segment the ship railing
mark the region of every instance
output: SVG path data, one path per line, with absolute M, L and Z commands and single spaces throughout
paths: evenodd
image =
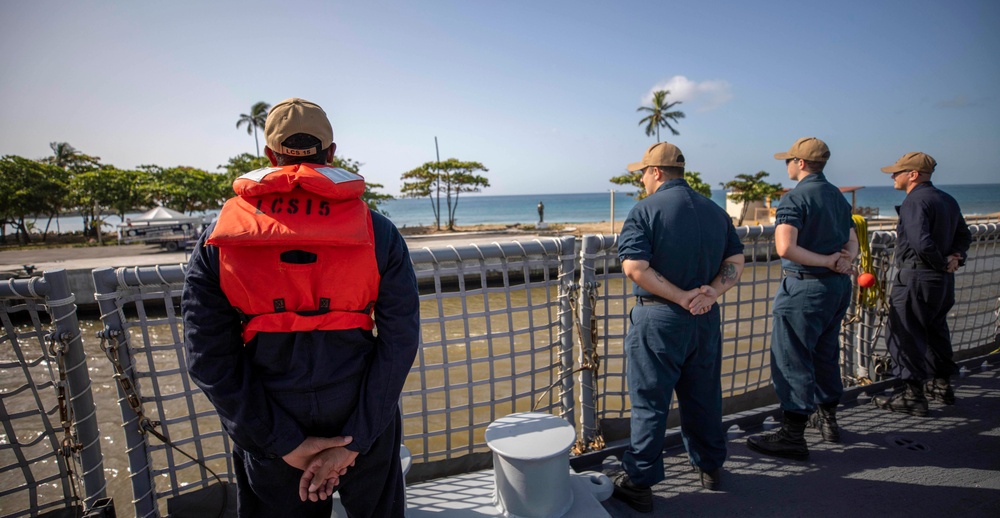
M 573 313 L 570 305 L 574 286 L 575 238 L 569 237 L 410 251 L 421 294 L 421 347 L 400 398 L 404 434 L 403 439 L 415 460 L 408 479 L 418 480 L 489 467 L 491 459 L 484 437 L 486 426 L 509 413 L 535 410 L 559 415 L 573 424 Z M 173 506 L 226 498 L 207 470 L 211 466 L 220 479 L 231 484 L 233 477 L 231 458 L 232 445 L 209 401 L 188 376 L 184 353 L 182 321 L 177 308 L 185 267 L 177 266 L 95 269 L 94 280 L 103 323 L 102 342 L 118 373 L 119 399 L 129 461 L 136 516 L 156 516 Z M 153 431 L 171 440 L 167 445 Z M 198 460 L 189 460 L 182 451 Z
M 8 517 L 31 516 L 62 511 L 76 515 L 101 516 L 114 510 L 107 498 L 107 484 L 91 382 L 73 295 L 64 269 L 25 279 L 10 279 L 0 283 L 0 319 L 4 327 L 0 339 L 0 421 L 3 427 L 0 447 L 0 514 Z
M 102 349 L 113 366 L 127 454 L 135 517 L 190 514 L 196 510 L 215 515 L 222 510 L 235 507 L 234 471 L 231 442 L 214 408 L 188 374 L 179 304 L 185 268 L 181 265 L 95 269 L 93 273 L 95 292 L 104 328 L 99 333 Z
M 415 460 L 407 480 L 421 480 L 488 467 L 492 459 L 483 434 L 492 421 L 514 412 L 537 411 L 551 413 L 575 424 L 573 389 L 573 302 L 576 297 L 575 262 L 575 237 L 563 237 L 454 247 L 411 249 L 410 254 L 420 288 L 421 310 L 421 346 L 400 398 L 404 425 L 403 439 Z
M 421 346 L 400 398 L 404 443 L 412 454 L 411 482 L 487 468 L 491 458 L 483 436 L 490 422 L 511 413 L 535 410 L 561 416 L 577 428 L 580 439 L 573 451 L 579 455 L 627 438 L 629 413 L 627 362 L 622 346 L 635 297 L 617 259 L 617 236 L 585 236 L 579 243 L 572 237 L 410 250 L 420 289 Z M 222 504 L 232 497 L 232 445 L 209 401 L 188 377 L 179 304 L 185 267 L 174 266 L 95 269 L 93 276 L 104 328 L 100 334 L 103 349 L 114 366 L 136 516 L 156 516 L 194 498 Z M 723 338 L 723 408 L 729 422 L 739 423 L 739 416 L 752 413 L 754 420 L 775 407 L 770 375 L 771 302 L 781 282 L 780 260 L 775 253 L 773 226 L 739 227 L 747 261 L 740 284 L 721 299 Z M 997 224 L 971 225 L 975 240 L 966 265 L 957 276 L 957 303 L 950 316 L 957 358 L 985 356 L 996 344 L 1000 281 Z M 842 367 L 847 385 L 860 385 L 892 376 L 884 344 L 885 296 L 892 284 L 891 257 L 896 236 L 890 232 L 869 233 L 872 268 L 882 287 L 882 298 L 875 305 L 864 305 L 856 292 L 842 336 Z
M 600 369 L 582 371 L 578 379 L 581 410 L 579 420 L 580 441 L 587 451 L 601 450 L 607 443 L 627 439 L 630 410 L 627 380 L 627 361 L 622 347 L 629 323 L 628 315 L 635 302 L 630 281 L 622 274 L 617 255 L 617 236 L 584 236 L 580 253 L 581 288 L 578 321 L 583 325 L 579 346 L 581 364 L 591 358 L 600 358 Z M 740 426 L 763 419 L 759 413 L 746 420 L 739 416 L 777 403 L 770 376 L 771 303 L 782 279 L 780 260 L 774 249 L 774 226 L 738 227 L 737 231 L 745 245 L 746 264 L 739 286 L 726 293 L 720 301 L 723 332 L 722 385 L 724 415 L 737 417 L 726 422 Z M 892 379 L 893 365 L 885 344 L 885 325 L 888 314 L 888 298 L 897 274 L 892 261 L 896 237 L 895 232 L 876 231 L 868 234 L 872 271 L 878 282 L 877 293 L 864 293 L 855 283 L 853 297 L 841 334 L 841 369 L 846 387 L 860 387 Z M 1000 227 L 997 223 L 969 225 L 974 239 L 965 265 L 956 276 L 956 303 L 948 316 L 956 362 L 984 356 L 996 349 L 1000 330 Z M 669 429 L 679 425 L 679 416 L 673 411 L 668 422 Z
M 583 236 L 580 254 L 581 286 L 580 321 L 585 326 L 580 345 L 581 359 L 600 358 L 599 369 L 582 371 L 579 377 L 579 391 L 581 403 L 580 433 L 583 451 L 600 450 L 608 443 L 628 438 L 630 411 L 627 377 L 627 360 L 623 345 L 629 326 L 629 314 L 635 303 L 631 282 L 623 274 L 617 252 L 617 235 Z M 744 244 L 746 261 L 740 284 L 726 293 L 720 301 L 723 348 L 721 377 L 724 415 L 728 415 L 772 404 L 775 397 L 770 387 L 769 352 L 771 302 L 781 279 L 780 260 L 774 250 L 772 225 L 736 228 Z M 671 412 L 667 427 L 679 426 L 679 414 Z
M 995 223 L 969 225 L 973 238 L 965 264 L 955 275 L 955 303 L 947 318 L 956 361 L 982 356 L 996 349 L 1000 308 L 1000 225 Z M 876 278 L 882 288 L 883 299 L 877 304 L 860 304 L 857 296 L 852 307 L 859 315 L 857 326 L 860 339 L 855 341 L 851 350 L 844 350 L 844 358 L 855 357 L 852 381 L 863 383 L 869 380 L 876 381 L 892 376 L 892 364 L 886 343 L 886 322 L 888 318 L 888 296 L 897 280 L 898 272 L 892 261 L 897 236 L 895 232 L 878 231 L 871 233 L 870 242 Z

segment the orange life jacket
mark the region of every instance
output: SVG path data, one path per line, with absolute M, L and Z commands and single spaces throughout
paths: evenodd
M 219 247 L 221 288 L 232 305 L 244 315 L 243 340 L 248 343 L 258 332 L 280 332 L 355 329 L 373 330 L 372 312 L 377 296 L 380 277 L 375 256 L 371 215 L 367 205 L 361 198 L 365 185 L 363 177 L 341 169 L 308 164 L 259 169 L 241 176 L 232 184 L 237 196 L 227 201 L 220 212 L 215 228 L 206 243 Z

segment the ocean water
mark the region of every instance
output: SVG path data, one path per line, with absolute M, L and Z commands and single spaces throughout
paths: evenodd
M 537 206 L 540 201 L 545 204 L 544 220 L 551 223 L 571 223 L 611 221 L 611 192 L 599 193 L 571 194 L 511 195 L 506 196 L 468 195 L 460 197 L 456 213 L 457 225 L 492 224 L 536 224 L 538 220 Z M 944 185 L 938 187 L 954 197 L 966 215 L 1000 212 L 1000 184 L 981 184 L 977 185 Z M 397 226 L 433 225 L 433 213 L 431 203 L 427 198 L 390 200 L 381 206 Z M 863 187 L 856 191 L 856 206 L 879 208 L 880 217 L 896 217 L 895 207 L 903 201 L 905 194 L 889 186 Z M 614 192 L 614 221 L 622 221 L 636 202 L 630 189 Z M 726 204 L 725 193 L 722 189 L 712 189 L 712 200 L 724 208 Z M 845 198 L 850 202 L 851 194 L 845 194 Z M 442 213 L 446 212 L 442 199 Z
M 601 193 L 569 194 L 507 195 L 502 196 L 484 195 L 463 195 L 459 197 L 456 213 L 456 225 L 511 224 L 534 225 L 538 223 L 537 203 L 544 202 L 544 222 L 564 224 L 607 221 L 611 220 L 612 195 L 610 191 Z M 1000 184 L 980 184 L 976 185 L 942 185 L 938 187 L 952 195 L 957 200 L 965 215 L 1000 213 Z M 427 198 L 402 198 L 387 201 L 380 206 L 397 226 L 428 226 L 434 223 L 431 201 Z M 891 186 L 863 187 L 856 192 L 856 206 L 878 207 L 880 217 L 896 217 L 894 207 L 902 202 L 905 196 L 903 192 L 894 190 Z M 614 221 L 622 221 L 635 204 L 632 189 L 614 190 Z M 59 230 L 65 233 L 83 229 L 80 216 L 65 215 L 59 218 Z M 720 189 L 712 189 L 712 200 L 725 208 L 725 192 Z M 447 220 L 447 210 L 445 200 L 441 199 L 442 225 Z M 106 220 L 112 225 L 119 223 L 117 216 L 111 216 Z M 45 227 L 46 219 L 35 222 L 40 229 Z M 54 220 L 49 231 L 55 231 L 57 227 Z M 851 202 L 850 193 L 844 197 Z

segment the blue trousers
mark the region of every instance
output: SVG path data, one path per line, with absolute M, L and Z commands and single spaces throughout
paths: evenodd
M 402 430 L 401 421 L 398 414 L 374 443 L 367 453 L 358 455 L 355 466 L 348 468 L 337 489 L 341 496 L 341 503 L 352 518 L 402 518 L 405 508 L 404 487 L 399 452 Z M 297 518 L 329 518 L 332 512 L 331 499 L 317 502 L 299 501 L 298 485 L 303 472 L 286 464 L 281 458 L 261 458 L 235 446 L 234 451 L 238 514 L 241 518 L 258 517 L 291 516 Z M 272 393 L 272 398 L 287 411 L 297 417 L 308 435 L 326 437 L 337 436 L 357 402 L 359 386 L 356 381 L 337 384 L 323 391 L 287 393 Z
M 817 279 L 783 278 L 774 300 L 771 346 L 771 374 L 773 383 L 783 410 L 803 414 L 811 414 L 819 405 L 839 402 L 844 390 L 839 364 L 841 324 L 849 305 L 852 290 L 850 279 L 846 274 Z
M 673 304 L 635 306 L 630 315 L 631 326 L 625 341 L 627 364 L 627 378 L 631 403 L 631 431 L 630 444 L 623 457 L 622 464 L 633 483 L 642 486 L 651 486 L 665 479 L 662 454 L 671 394 L 676 391 L 680 412 L 682 438 L 691 463 L 706 471 L 712 471 L 722 466 L 726 457 L 726 439 L 721 420 L 721 339 L 720 316 L 718 305 L 704 315 L 695 316 Z
M 921 381 L 931 377 L 948 378 L 958 369 L 953 360 L 953 353 L 947 317 L 955 302 L 954 287 L 954 274 L 930 270 L 900 269 L 891 291 L 887 341 L 887 346 L 893 361 L 893 374 L 903 380 Z

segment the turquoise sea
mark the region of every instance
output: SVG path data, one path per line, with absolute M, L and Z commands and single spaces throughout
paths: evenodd
M 611 221 L 611 191 L 600 193 L 516 195 L 462 195 L 458 200 L 456 219 L 457 225 L 494 224 L 512 224 L 533 225 L 538 222 L 537 204 L 542 201 L 545 207 L 544 218 L 547 223 L 573 223 Z M 938 187 L 954 196 L 966 215 L 1000 212 L 1000 184 L 979 184 L 975 185 L 943 185 Z M 386 201 L 381 207 L 398 227 L 432 225 L 434 220 L 431 202 L 428 198 L 403 198 Z M 895 217 L 894 207 L 902 202 L 905 194 L 889 186 L 863 187 L 856 192 L 856 205 L 878 208 L 881 217 Z M 634 189 L 614 190 L 614 221 L 622 221 L 635 204 Z M 80 216 L 64 215 L 51 225 L 50 231 L 72 232 L 83 229 Z M 720 189 L 712 189 L 712 199 L 725 208 L 725 193 Z M 119 223 L 117 216 L 108 216 L 106 221 L 113 226 Z M 442 198 L 442 221 L 446 220 L 446 203 Z M 44 228 L 46 219 L 35 221 L 39 228 Z M 846 197 L 850 202 L 850 193 Z
M 609 221 L 611 216 L 611 191 L 602 193 L 522 195 L 495 196 L 485 195 L 465 195 L 459 198 L 456 219 L 457 225 L 491 224 L 534 224 L 538 222 L 537 206 L 540 201 L 545 205 L 544 220 L 551 223 L 572 223 Z M 966 215 L 1000 212 L 1000 184 L 980 184 L 976 185 L 943 185 L 938 187 L 955 197 Z M 433 223 L 433 213 L 430 199 L 392 199 L 382 206 L 397 226 L 429 225 Z M 895 206 L 902 202 L 905 195 L 889 186 L 863 187 L 856 192 L 856 206 L 877 207 L 881 217 L 895 217 Z M 632 190 L 616 190 L 614 194 L 614 219 L 621 222 L 635 203 Z M 720 189 L 712 189 L 712 199 L 721 206 L 725 207 L 725 192 Z M 851 202 L 851 194 L 845 194 L 846 199 Z M 442 213 L 446 210 L 442 199 Z

